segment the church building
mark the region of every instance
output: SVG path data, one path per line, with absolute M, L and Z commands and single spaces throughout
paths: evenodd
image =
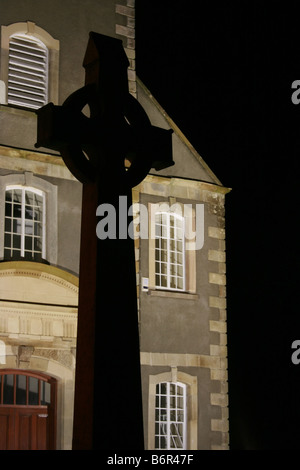
M 82 192 L 82 185 L 69 171 L 58 152 L 36 147 L 37 137 L 37 110 L 48 103 L 62 105 L 68 96 L 84 85 L 83 59 L 91 30 L 121 40 L 129 62 L 128 73 L 129 92 L 140 103 L 153 125 L 172 131 L 173 166 L 159 171 L 152 169 L 145 179 L 132 190 L 135 213 L 135 254 L 145 450 L 227 450 L 229 446 L 226 307 L 225 196 L 230 190 L 223 185 L 164 110 L 136 75 L 135 30 L 135 0 L 88 0 L 81 2 L 74 0 L 9 0 L 0 0 L 1 41 L 0 60 L 0 450 L 48 449 L 72 450 L 73 411 L 75 378 Z M 141 235 L 146 212 L 147 232 Z

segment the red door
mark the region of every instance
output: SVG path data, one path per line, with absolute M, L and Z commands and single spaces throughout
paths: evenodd
M 26 371 L 14 370 L 0 370 L 0 450 L 55 450 L 56 409 L 56 380 L 43 374 L 39 374 Z

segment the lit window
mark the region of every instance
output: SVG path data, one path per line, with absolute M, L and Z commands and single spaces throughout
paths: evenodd
M 45 257 L 45 196 L 43 192 L 37 189 L 18 186 L 9 186 L 6 188 L 5 207 L 5 222 L 4 245 L 4 258 L 17 258 L 24 257 L 30 260 L 38 260 Z
M 10 37 L 9 42 L 8 79 L 8 104 L 17 105 L 37 109 L 47 103 L 48 99 L 48 50 L 44 43 L 30 35 L 23 35 L 19 34 Z
M 175 290 L 185 290 L 185 275 L 184 230 L 184 218 L 174 213 L 163 212 L 155 214 L 155 284 L 157 288 L 161 288 Z
M 156 384 L 155 422 L 155 449 L 186 449 L 186 385 L 181 383 L 164 382 Z

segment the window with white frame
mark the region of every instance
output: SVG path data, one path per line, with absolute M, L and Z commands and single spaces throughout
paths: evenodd
M 176 290 L 185 290 L 185 254 L 184 231 L 184 218 L 176 213 L 164 212 L 155 213 L 155 284 L 157 288 Z
M 182 383 L 164 382 L 156 384 L 155 411 L 155 449 L 186 449 L 187 444 L 187 434 L 186 389 L 186 385 Z
M 18 185 L 6 186 L 5 197 L 5 214 L 4 237 L 4 259 L 17 258 L 24 258 L 30 260 L 37 260 L 45 258 L 45 192 L 31 187 L 25 187 Z
M 9 38 L 8 76 L 8 104 L 17 105 L 34 109 L 37 109 L 44 105 L 48 102 L 48 50 L 44 43 L 38 39 L 27 34 L 15 34 Z
M 53 38 L 47 31 L 30 21 L 19 22 L 1 26 L 1 36 L 0 59 L 1 64 L 0 73 L 0 103 L 6 105 L 24 107 L 28 109 L 37 109 L 51 101 L 58 105 L 59 97 L 59 52 L 60 46 L 59 41 Z

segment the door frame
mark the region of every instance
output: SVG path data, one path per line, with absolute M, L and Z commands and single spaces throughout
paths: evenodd
M 0 369 L 0 409 L 10 411 L 15 417 L 18 411 L 23 412 L 27 409 L 29 413 L 32 410 L 40 410 L 41 415 L 47 411 L 49 420 L 48 422 L 49 430 L 49 440 L 48 442 L 49 450 L 55 450 L 56 448 L 57 409 L 57 379 L 53 377 L 37 371 L 18 369 L 5 369 Z M 30 405 L 28 397 L 29 393 L 28 386 L 29 380 L 26 379 L 26 404 L 20 405 L 16 403 L 16 377 L 20 375 L 27 377 L 31 377 L 39 380 L 38 393 L 38 405 Z M 13 375 L 13 403 L 5 404 L 3 402 L 3 398 L 4 380 L 1 378 L 6 375 Z M 41 405 L 41 381 L 50 384 L 50 405 Z

